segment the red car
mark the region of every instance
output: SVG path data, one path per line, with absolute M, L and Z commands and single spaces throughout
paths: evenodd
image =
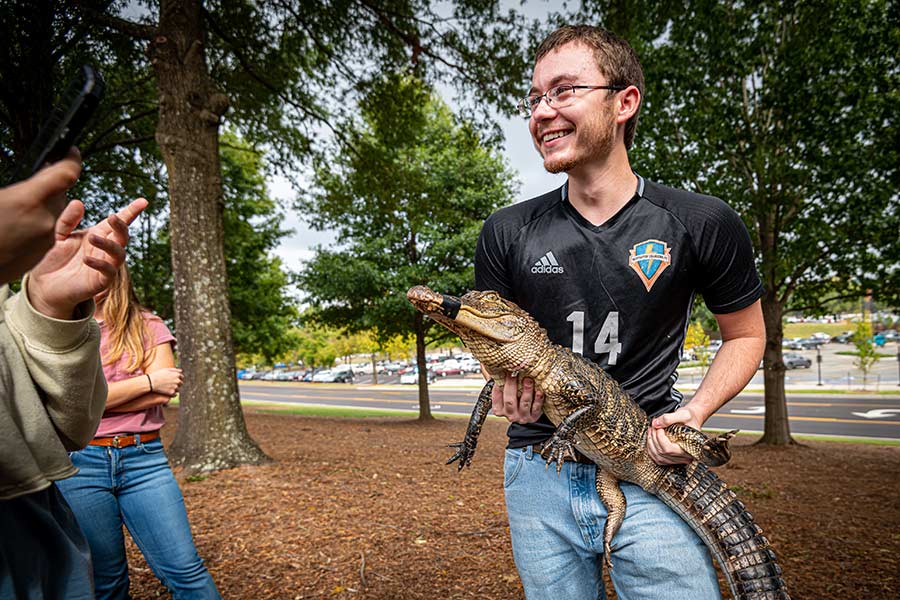
M 438 376 L 443 377 L 451 375 L 459 375 L 463 374 L 463 370 L 460 366 L 446 365 L 438 365 L 433 368 L 434 374 Z

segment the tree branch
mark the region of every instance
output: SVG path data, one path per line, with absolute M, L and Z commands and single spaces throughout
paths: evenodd
M 230 49 L 246 73 L 255 81 L 286 103 L 308 117 L 326 126 L 341 142 L 345 141 L 342 132 L 333 126 L 327 118 L 303 104 L 297 102 L 283 94 L 279 89 L 256 71 L 244 55 L 239 51 L 239 47 L 234 40 L 228 37 L 210 13 L 203 8 L 203 13 L 215 33 L 229 44 Z M 347 148 L 351 146 L 346 143 Z
M 76 4 L 84 10 L 86 14 L 93 18 L 102 25 L 117 32 L 133 38 L 150 41 L 157 35 L 158 27 L 133 22 L 110 14 L 104 11 L 99 11 L 84 6 L 80 0 L 76 0 Z
M 101 149 L 106 149 L 113 146 L 106 145 L 102 146 L 98 143 L 120 127 L 128 123 L 133 122 L 158 112 L 158 107 L 153 108 L 134 114 L 126 118 L 121 119 L 108 127 L 94 138 L 91 143 L 84 151 L 85 156 Z
M 156 138 L 152 135 L 148 136 L 143 136 L 111 141 L 105 144 L 91 144 L 83 154 L 83 159 L 93 154 L 119 146 L 129 146 L 151 141 L 152 141 Z
M 435 53 L 429 46 L 423 45 L 418 35 L 413 36 L 402 31 L 396 23 L 379 7 L 374 5 L 367 0 L 357 0 L 359 4 L 411 49 L 413 54 L 411 58 L 414 68 L 417 64 L 419 54 L 423 55 L 445 65 L 458 73 L 466 80 L 476 83 L 479 81 L 460 65 L 453 63 L 442 57 L 439 53 Z

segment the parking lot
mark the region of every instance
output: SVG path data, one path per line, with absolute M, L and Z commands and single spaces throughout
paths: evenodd
M 783 354 L 798 355 L 809 360 L 811 366 L 804 368 L 789 368 L 785 373 L 785 382 L 787 386 L 800 386 L 812 388 L 821 387 L 836 389 L 855 390 L 862 389 L 864 384 L 866 390 L 898 389 L 898 344 L 892 341 L 877 349 L 880 354 L 889 355 L 879 359 L 872 368 L 865 380 L 861 372 L 854 364 L 856 357 L 845 353 L 855 352 L 856 348 L 852 344 L 840 343 L 826 343 L 819 346 L 818 352 L 814 349 L 784 349 Z M 679 384 L 699 384 L 703 370 L 695 367 L 679 369 Z M 753 378 L 748 387 L 763 388 L 763 372 L 761 368 Z M 818 355 L 821 355 L 821 379 L 819 372 Z
M 814 349 L 784 349 L 785 362 L 788 368 L 785 374 L 785 384 L 790 387 L 826 388 L 852 390 L 866 389 L 874 391 L 898 387 L 898 342 L 890 342 L 879 348 L 878 353 L 889 356 L 878 359 L 865 379 L 854 363 L 856 357 L 846 354 L 855 351 L 854 345 L 842 343 L 825 343 Z M 375 384 L 371 364 L 359 364 L 329 369 L 293 369 L 285 368 L 244 374 L 241 379 L 308 382 L 343 383 L 366 386 Z M 430 367 L 429 382 L 436 385 L 478 385 L 482 378 L 475 362 L 454 358 L 438 362 L 434 360 Z M 377 385 L 415 385 L 418 381 L 414 365 L 396 362 L 384 363 L 378 366 Z M 700 383 L 704 370 L 686 363 L 678 371 L 680 388 L 690 388 Z M 760 368 L 747 387 L 762 389 L 763 384 L 763 372 Z M 821 368 L 818 359 L 821 355 Z

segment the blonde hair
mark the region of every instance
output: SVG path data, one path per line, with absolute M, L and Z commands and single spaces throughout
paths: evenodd
M 103 358 L 103 364 L 113 364 L 126 355 L 129 359 L 126 368 L 127 372 L 132 373 L 139 369 L 144 370 L 151 362 L 153 353 L 145 350 L 144 346 L 147 330 L 142 313 L 145 309 L 141 306 L 135 293 L 129 273 L 124 262 L 109 287 L 108 293 L 102 303 L 102 317 L 107 330 L 108 341 L 106 354 Z

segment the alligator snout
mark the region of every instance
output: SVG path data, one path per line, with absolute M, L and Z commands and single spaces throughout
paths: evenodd
M 409 289 L 406 296 L 416 309 L 424 313 L 434 312 L 438 310 L 443 299 L 441 294 L 433 291 L 426 286 L 418 285 Z
M 406 296 L 416 309 L 426 314 L 431 315 L 439 314 L 447 317 L 451 319 L 455 318 L 460 308 L 460 300 L 454 297 L 441 294 L 433 291 L 427 287 L 419 285 L 409 289 Z

